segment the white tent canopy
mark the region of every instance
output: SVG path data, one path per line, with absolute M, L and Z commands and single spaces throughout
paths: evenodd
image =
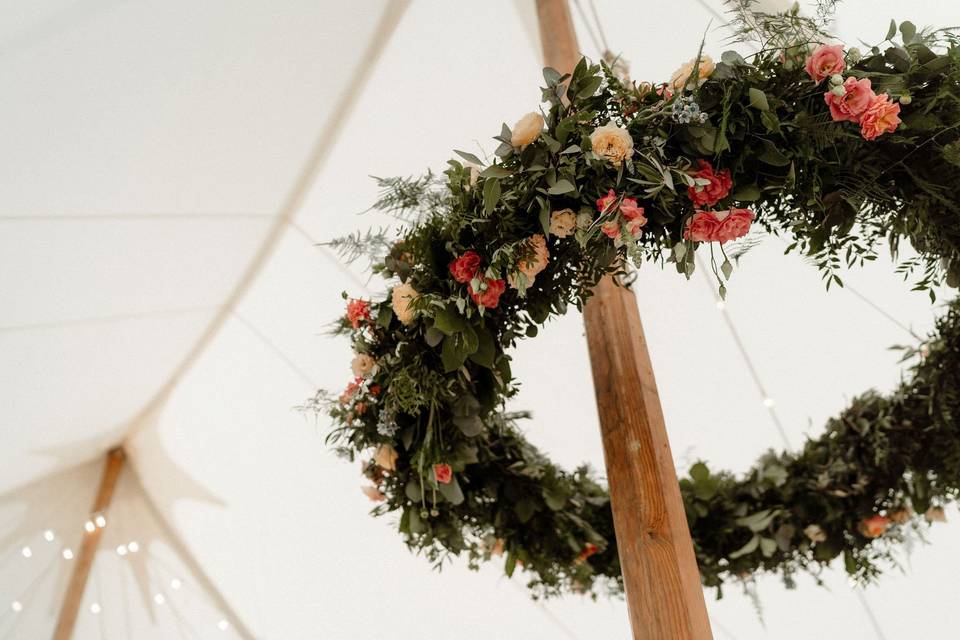
M 509 581 L 495 565 L 472 574 L 459 562 L 434 572 L 427 561 L 409 554 L 390 519 L 370 519 L 358 469 L 338 459 L 322 444 L 329 425 L 293 410 L 318 387 L 340 389 L 349 377 L 349 345 L 323 336 L 324 325 L 342 311 L 341 291 L 378 296 L 383 283 L 367 280 L 362 264 L 343 266 L 316 242 L 387 221 L 362 212 L 377 196 L 370 175 L 406 175 L 443 167 L 453 148 L 490 153 L 500 125 L 536 108 L 540 75 L 532 0 L 462 4 L 432 0 L 350 3 L 39 0 L 0 7 L 0 141 L 0 394 L 0 639 L 49 637 L 71 562 L 62 556 L 81 536 L 106 450 L 122 442 L 130 457 L 81 608 L 76 638 L 256 637 L 261 638 L 627 638 L 628 622 L 623 602 L 570 597 L 536 604 L 525 593 L 521 571 Z M 924 294 L 911 293 L 886 261 L 844 275 L 849 288 L 825 293 L 816 270 L 771 237 L 743 258 L 724 310 L 718 310 L 711 283 L 649 268 L 642 271 L 636 286 L 678 469 L 702 457 L 714 467 L 743 470 L 766 449 L 785 446 L 763 400 L 770 397 L 789 445 L 796 448 L 854 395 L 871 387 L 890 390 L 900 379 L 899 354 L 885 349 L 929 330 L 937 313 Z M 721 601 L 706 594 L 716 638 L 849 638 L 944 637 L 952 627 L 953 569 L 960 560 L 960 526 L 940 525 L 874 588 L 851 590 L 840 566 L 823 576 L 827 589 L 802 576 L 798 590 L 786 591 L 777 578 L 760 579 L 755 600 L 731 584 Z M 514 370 L 525 385 L 516 406 L 533 410 L 529 437 L 562 464 L 603 463 L 581 319 L 572 313 L 517 350 Z M 605 39 L 629 60 L 633 77 L 660 81 L 695 53 L 706 28 L 708 53 L 720 54 L 726 37 L 716 0 L 667 3 L 595 2 Z M 880 40 L 891 17 L 942 27 L 958 22 L 950 3 L 849 0 L 839 5 L 835 30 L 849 42 Z M 583 52 L 598 58 L 594 24 L 575 11 Z M 735 329 L 765 392 L 761 394 L 726 321 Z

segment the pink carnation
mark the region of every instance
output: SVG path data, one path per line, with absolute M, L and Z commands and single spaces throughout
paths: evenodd
M 715 171 L 710 163 L 702 159 L 697 161 L 699 170 L 691 174 L 693 178 L 697 178 L 709 181 L 706 185 L 696 185 L 688 187 L 688 195 L 696 206 L 713 206 L 720 200 L 727 196 L 732 185 L 730 170 Z
M 614 190 L 610 189 L 607 195 L 597 200 L 596 203 L 597 210 L 601 213 L 605 213 L 610 206 L 617 200 L 617 196 Z
M 818 84 L 826 78 L 835 74 L 841 74 L 845 68 L 843 45 L 822 45 L 813 51 L 813 52 L 806 60 L 805 65 L 805 69 L 809 76 Z
M 633 198 L 624 198 L 622 201 L 619 209 L 624 218 L 628 220 L 633 220 L 644 217 L 644 208 L 637 205 L 637 200 Z
M 369 302 L 357 299 L 350 299 L 347 305 L 347 317 L 354 329 L 359 328 L 361 320 L 371 320 Z
M 610 238 L 613 239 L 620 237 L 620 227 L 619 223 L 615 220 L 611 220 L 606 222 L 601 225 L 601 231 Z
M 831 115 L 834 121 L 846 121 L 859 122 L 861 116 L 868 108 L 876 97 L 871 87 L 871 81 L 867 78 L 858 80 L 853 77 L 848 77 L 843 84 L 845 91 L 844 96 L 839 96 L 830 91 L 824 93 L 824 99 L 830 110 Z
M 870 538 L 876 538 L 882 536 L 886 531 L 890 524 L 889 518 L 879 515 L 875 515 L 871 517 L 863 519 L 860 523 L 858 527 L 859 532 L 865 537 Z
M 468 292 L 475 303 L 488 309 L 496 308 L 499 302 L 499 298 L 505 290 L 506 285 L 503 279 L 487 279 L 481 277 L 481 283 L 486 285 L 486 288 L 478 292 L 473 289 L 472 283 L 468 285 Z
M 876 96 L 860 117 L 861 133 L 862 137 L 867 140 L 872 140 L 883 134 L 895 131 L 901 122 L 899 117 L 900 105 L 889 100 L 889 96 L 884 93 Z

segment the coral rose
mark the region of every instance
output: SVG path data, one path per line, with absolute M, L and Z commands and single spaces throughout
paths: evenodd
M 886 531 L 890 524 L 889 518 L 879 515 L 875 515 L 871 517 L 863 519 L 858 526 L 858 531 L 865 537 L 873 539 L 882 536 Z
M 861 115 L 872 103 L 875 98 L 870 79 L 866 78 L 858 80 L 853 77 L 849 77 L 843 82 L 844 95 L 839 96 L 830 91 L 824 93 L 824 99 L 830 110 L 831 115 L 834 121 L 846 121 L 859 122 Z
M 491 309 L 496 308 L 499 302 L 499 298 L 504 292 L 506 288 L 504 280 L 500 279 L 494 280 L 480 277 L 480 291 L 475 291 L 472 282 L 468 285 L 468 292 L 476 305 Z
M 710 163 L 701 159 L 697 161 L 699 170 L 690 174 L 694 178 L 708 181 L 706 185 L 697 184 L 688 187 L 688 196 L 697 207 L 712 206 L 728 195 L 732 184 L 731 174 L 728 169 L 716 172 Z
M 720 222 L 712 211 L 696 211 L 688 223 L 684 232 L 684 239 L 691 240 L 695 242 L 710 242 L 715 239 L 716 231 L 720 225 Z
M 619 223 L 615 220 L 611 220 L 606 222 L 601 225 L 601 231 L 610 238 L 613 239 L 619 238 L 621 232 Z
M 381 444 L 377 449 L 374 455 L 374 461 L 378 466 L 387 471 L 396 471 L 396 462 L 399 456 L 396 450 L 389 444 Z
M 393 310 L 399 321 L 405 325 L 409 325 L 413 323 L 415 312 L 410 305 L 415 299 L 419 297 L 419 293 L 408 283 L 403 283 L 395 286 L 392 291 L 391 296 L 391 301 Z
M 715 233 L 715 240 L 722 243 L 745 236 L 749 231 L 752 222 L 755 218 L 755 214 L 751 211 L 747 209 L 737 208 L 732 208 L 727 211 L 721 212 L 715 212 L 715 217 L 721 222 Z
M 448 268 L 455 281 L 461 283 L 469 283 L 476 275 L 481 263 L 481 257 L 475 252 L 471 250 L 465 253 L 450 263 Z
M 617 165 L 621 164 L 625 160 L 631 158 L 634 152 L 633 141 L 629 133 L 625 128 L 619 127 L 612 122 L 597 128 L 591 133 L 590 137 L 592 150 L 595 155 Z
M 372 372 L 376 364 L 376 362 L 374 358 L 367 354 L 356 354 L 351 363 L 351 368 L 354 375 L 359 378 L 365 378 Z
M 443 463 L 434 464 L 433 466 L 434 477 L 438 483 L 448 484 L 452 481 L 453 473 L 452 469 L 449 464 Z
M 938 522 L 943 523 L 947 521 L 945 511 L 942 506 L 932 506 L 925 512 L 924 516 L 927 522 L 931 523 Z
M 607 194 L 596 201 L 596 205 L 597 209 L 601 214 L 606 213 L 617 199 L 617 195 L 613 189 L 610 189 Z
M 497 538 L 494 543 L 490 550 L 491 556 L 502 556 L 504 552 L 505 541 L 501 538 Z
M 805 70 L 814 82 L 818 84 L 826 78 L 836 74 L 840 74 L 845 70 L 845 65 L 843 51 L 843 45 L 822 45 L 813 51 L 811 55 L 806 59 L 805 66 Z
M 577 557 L 574 562 L 576 564 L 580 564 L 586 561 L 590 557 L 598 552 L 599 550 L 597 546 L 591 543 L 586 543 L 580 553 Z
M 541 135 L 544 124 L 544 119 L 540 113 L 532 112 L 523 116 L 514 126 L 511 136 L 511 142 L 512 146 L 522 148 L 532 143 Z
M 692 84 L 691 79 L 694 67 L 697 63 L 697 59 L 691 59 L 672 74 L 669 85 L 675 90 L 680 91 Z M 715 69 L 715 63 L 709 56 L 703 55 L 699 60 L 697 84 L 698 86 L 711 76 Z
M 371 319 L 369 302 L 357 299 L 350 299 L 347 305 L 347 317 L 354 329 L 359 328 L 361 321 L 368 321 Z
M 375 486 L 364 486 L 360 488 L 366 496 L 373 502 L 381 502 L 386 500 L 386 496 Z
M 549 233 L 559 238 L 564 238 L 573 234 L 576 229 L 576 215 L 572 209 L 567 208 L 551 213 Z
M 861 133 L 862 137 L 867 140 L 872 140 L 883 134 L 895 131 L 901 122 L 899 117 L 900 105 L 889 100 L 889 95 L 884 93 L 876 96 L 860 117 Z

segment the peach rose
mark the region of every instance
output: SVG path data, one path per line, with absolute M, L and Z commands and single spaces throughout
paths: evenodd
M 381 502 L 386 500 L 386 497 L 377 487 L 368 485 L 361 487 L 362 492 L 366 495 L 368 499 L 374 502 Z
M 900 105 L 889 100 L 889 95 L 884 93 L 875 96 L 872 102 L 860 116 L 861 134 L 864 139 L 872 140 L 883 134 L 895 131 L 901 122 L 899 117 Z
M 932 506 L 925 512 L 924 517 L 928 523 L 938 522 L 943 523 L 947 521 L 945 511 L 942 506 Z
M 811 541 L 817 543 L 823 542 L 827 540 L 827 534 L 818 524 L 811 524 L 803 529 L 804 535 Z
M 408 283 L 401 283 L 394 287 L 391 294 L 391 301 L 394 312 L 400 322 L 405 325 L 410 325 L 414 322 L 415 311 L 411 308 L 411 304 L 415 299 L 419 297 L 419 293 Z
M 545 237 L 541 234 L 535 234 L 528 239 L 526 243 L 524 255 L 518 261 L 517 266 L 518 270 L 526 276 L 526 288 L 532 286 L 537 275 L 545 269 L 548 263 L 549 253 L 546 243 Z M 517 288 L 517 279 L 512 273 L 509 278 L 511 287 Z
M 351 363 L 352 372 L 357 377 L 364 378 L 371 374 L 376 364 L 375 359 L 369 355 L 365 354 L 356 354 Z
M 894 524 L 902 525 L 907 523 L 913 514 L 913 510 L 909 507 L 903 507 L 886 512 L 888 519 Z
M 625 128 L 619 127 L 612 122 L 597 128 L 591 133 L 590 137 L 592 150 L 595 155 L 619 166 L 624 160 L 631 158 L 634 152 L 633 141 L 629 133 Z
M 831 115 L 834 121 L 846 121 L 859 122 L 861 114 L 871 105 L 875 97 L 869 77 L 860 80 L 850 76 L 844 81 L 843 86 L 845 92 L 843 96 L 839 96 L 830 91 L 824 93 L 824 99 L 830 110 Z
M 576 229 L 576 215 L 572 209 L 567 208 L 551 213 L 549 233 L 559 238 L 564 238 L 573 234 Z
M 610 238 L 613 239 L 619 238 L 621 232 L 619 223 L 615 220 L 611 220 L 606 222 L 601 225 L 601 231 Z
M 886 531 L 890 524 L 889 518 L 879 515 L 875 515 L 871 517 L 863 519 L 858 526 L 858 531 L 865 537 L 873 539 L 882 536 Z
M 681 91 L 692 84 L 691 79 L 694 67 L 697 63 L 697 59 L 691 59 L 672 74 L 669 85 L 676 91 Z M 697 84 L 698 86 L 711 76 L 715 69 L 715 64 L 710 56 L 702 55 L 699 60 Z
M 374 455 L 374 461 L 378 466 L 387 471 L 396 471 L 396 462 L 399 456 L 396 450 L 389 444 L 380 444 Z
M 843 45 L 822 45 L 813 51 L 811 55 L 806 59 L 805 65 L 805 69 L 809 76 L 818 84 L 826 78 L 836 74 L 841 74 L 845 68 Z
M 532 143 L 541 135 L 544 124 L 544 119 L 541 114 L 534 112 L 530 112 L 522 117 L 514 126 L 511 136 L 511 142 L 512 146 L 522 148 Z

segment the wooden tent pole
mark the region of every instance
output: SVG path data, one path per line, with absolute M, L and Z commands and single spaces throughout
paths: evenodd
M 599 414 L 617 543 L 634 640 L 710 640 L 712 636 L 701 584 L 648 350 L 633 292 L 618 286 L 609 275 L 598 284 L 583 313 Z M 562 73 L 572 72 L 580 56 L 567 0 L 536 0 L 544 62 Z
M 84 536 L 71 575 L 53 636 L 53 640 L 71 640 L 85 588 L 103 531 L 103 527 L 96 526 L 93 531 L 84 531 Z M 106 456 L 100 486 L 91 513 L 91 522 L 99 515 L 106 517 L 125 458 L 124 450 L 118 447 L 109 451 Z

